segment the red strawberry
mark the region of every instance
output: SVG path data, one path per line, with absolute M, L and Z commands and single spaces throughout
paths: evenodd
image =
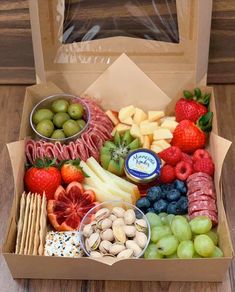
M 199 149 L 195 151 L 193 155 L 193 160 L 194 162 L 201 159 L 206 158 L 210 158 L 211 160 L 211 157 L 208 151 L 207 151 L 203 149 Z
M 43 161 L 39 159 L 37 159 L 36 164 L 37 165 L 33 166 L 27 170 L 24 177 L 24 181 L 26 186 L 28 190 L 29 191 L 33 193 L 37 193 L 41 195 L 45 192 L 47 199 L 52 199 L 57 188 L 61 183 L 61 176 L 60 172 L 56 167 L 52 166 L 54 162 L 47 160 Z
M 69 160 L 62 165 L 61 169 L 61 173 L 63 181 L 67 184 L 68 184 L 75 181 L 80 183 L 83 182 L 84 178 L 84 174 L 81 167 L 80 166 L 80 160 Z
M 180 161 L 182 157 L 182 153 L 179 147 L 172 146 L 164 150 L 159 153 L 158 154 L 162 160 L 163 160 L 168 164 L 172 166 L 174 166 Z
M 191 153 L 198 149 L 199 148 L 204 148 L 206 143 L 206 134 L 200 129 L 192 122 L 188 120 L 184 120 L 179 123 L 173 133 L 173 138 L 171 142 L 172 145 L 175 146 L 179 147 L 182 151 L 187 153 Z
M 184 98 L 182 98 L 177 101 L 175 108 L 176 121 L 179 122 L 183 120 L 189 120 L 193 122 L 196 122 L 202 115 L 206 114 L 208 110 L 207 109 L 206 107 L 198 102 L 193 100 L 189 100 Z
M 187 162 L 182 161 L 178 163 L 175 168 L 176 177 L 180 180 L 185 181 L 193 172 L 193 168 L 191 164 Z
M 182 156 L 181 161 L 187 162 L 191 164 L 192 166 L 193 162 L 192 157 L 191 156 L 187 154 L 182 152 Z
M 214 165 L 213 161 L 209 158 L 203 158 L 199 160 L 196 160 L 193 166 L 194 167 L 194 171 L 197 172 L 202 172 L 206 173 L 211 176 L 215 175 L 214 174 Z
M 164 183 L 170 183 L 174 181 L 175 179 L 175 171 L 174 167 L 173 167 L 170 165 L 164 165 L 161 170 L 160 179 L 161 182 Z

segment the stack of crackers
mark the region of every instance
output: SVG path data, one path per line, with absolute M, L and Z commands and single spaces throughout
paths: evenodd
M 32 255 L 43 255 L 44 251 L 44 247 L 47 230 L 47 224 L 46 197 L 44 193 L 43 196 L 37 194 L 29 193 L 27 194 L 23 193 L 21 198 L 20 205 L 20 215 L 17 228 L 17 234 L 15 254 Z

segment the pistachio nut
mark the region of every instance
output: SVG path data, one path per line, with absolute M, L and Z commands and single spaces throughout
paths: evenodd
M 106 231 L 101 232 L 101 236 L 102 240 L 113 241 L 114 239 L 113 230 L 109 228 L 109 229 L 104 230 Z
M 103 242 L 102 240 L 99 246 L 99 250 L 104 254 L 108 253 L 110 248 L 112 245 L 112 243 L 111 242 L 107 240 L 103 240 Z
M 117 258 L 121 258 L 119 259 L 123 258 L 123 259 L 127 258 L 131 258 L 133 255 L 134 251 L 131 249 L 126 249 L 122 251 L 117 255 Z
M 117 218 L 114 222 L 113 220 L 112 227 L 120 225 L 123 225 L 121 226 L 125 225 L 125 223 L 123 219 L 124 218 Z
M 95 219 L 98 221 L 103 219 L 109 216 L 110 214 L 110 210 L 107 208 L 103 208 L 99 210 L 98 210 L 95 215 Z
M 101 230 L 105 230 L 111 227 L 113 222 L 112 221 L 112 220 L 108 218 L 104 218 L 106 219 L 103 219 L 97 222 L 98 229 L 99 227 Z
M 91 251 L 89 243 L 89 238 L 86 238 L 85 241 L 85 247 L 88 253 L 89 252 Z
M 115 243 L 111 245 L 109 251 L 110 254 L 116 255 L 120 253 L 122 251 L 126 249 L 124 245 L 124 244 L 119 243 Z
M 145 220 L 143 219 L 137 219 L 135 222 L 135 226 L 137 230 L 138 231 L 142 232 L 146 232 L 147 230 L 147 224 Z
M 88 224 L 84 226 L 83 231 L 83 235 L 86 237 L 91 237 L 89 236 L 93 233 L 93 229 L 91 224 Z
M 100 241 L 101 241 L 100 236 L 98 233 L 94 233 L 89 237 L 88 242 L 90 249 L 90 250 L 94 251 L 95 250 L 99 247 Z
M 124 216 L 124 220 L 125 224 L 130 225 L 131 225 L 135 222 L 136 218 L 136 217 L 135 213 L 133 209 L 127 209 L 129 210 L 125 211 Z
M 107 217 L 113 221 L 114 221 L 118 218 L 113 214 L 111 214 L 109 215 L 111 216 Z
M 96 251 L 91 251 L 90 256 L 90 257 L 95 258 L 102 258 L 103 256 L 100 252 Z
M 136 228 L 134 226 L 126 225 L 122 227 L 124 228 L 123 229 L 127 237 L 134 237 L 136 234 Z
M 113 234 L 116 241 L 124 244 L 126 241 L 127 240 L 126 237 L 125 231 L 123 230 L 123 226 L 119 225 L 115 225 L 114 227 L 113 225 Z
M 136 242 L 132 240 L 128 240 L 127 239 L 126 244 L 127 249 L 132 249 L 135 257 L 137 257 L 141 254 L 142 250 Z
M 119 207 L 114 207 L 112 210 L 112 215 L 113 213 L 116 217 L 120 218 L 123 218 L 125 211 L 123 208 Z
M 147 237 L 145 233 L 137 231 L 134 240 L 138 245 L 139 247 L 143 249 L 143 247 L 144 249 L 147 243 Z

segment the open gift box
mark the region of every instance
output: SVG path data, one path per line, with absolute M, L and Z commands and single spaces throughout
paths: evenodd
M 121 280 L 150 281 L 222 281 L 233 257 L 233 250 L 222 199 L 222 183 L 220 179 L 223 162 L 231 143 L 217 135 L 217 127 L 216 112 L 212 88 L 206 87 L 206 77 L 209 41 L 211 8 L 212 1 L 176 1 L 179 33 L 179 43 L 170 43 L 161 41 L 117 36 L 73 43 L 65 43 L 63 36 L 64 12 L 66 8 L 65 1 L 32 1 L 30 3 L 30 10 L 37 77 L 40 84 L 27 88 L 26 92 L 20 132 L 20 141 L 8 144 L 8 148 L 12 165 L 15 187 L 15 191 L 12 209 L 10 214 L 9 225 L 3 249 L 5 259 L 14 278 L 69 279 Z M 72 258 L 20 255 L 14 253 L 19 213 L 19 200 L 24 188 L 23 180 L 25 159 L 25 144 L 24 139 L 32 134 L 29 122 L 29 115 L 34 105 L 43 98 L 50 95 L 64 92 L 78 94 L 86 93 L 97 100 L 104 109 L 111 109 L 118 110 L 122 107 L 131 104 L 147 110 L 162 109 L 171 114 L 175 102 L 180 96 L 183 88 L 189 88 L 199 83 L 203 90 L 212 93 L 211 109 L 215 114 L 213 125 L 213 131 L 210 136 L 209 149 L 215 163 L 215 183 L 219 222 L 218 226 L 219 244 L 224 253 L 224 258 L 151 260 L 139 259 L 130 259 L 111 262 L 107 259 L 103 260 L 95 260 L 88 258 Z M 135 10 L 135 17 L 140 11 Z

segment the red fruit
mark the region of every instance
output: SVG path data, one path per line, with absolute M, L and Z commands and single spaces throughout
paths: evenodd
M 193 172 L 193 168 L 191 164 L 187 162 L 183 161 L 182 161 L 178 163 L 175 168 L 176 177 L 180 180 L 185 181 Z
M 192 122 L 188 120 L 182 120 L 177 126 L 173 133 L 173 138 L 171 144 L 180 148 L 183 152 L 190 153 L 191 153 L 200 148 L 204 148 L 206 143 L 206 134 L 201 130 Z
M 184 98 L 181 98 L 176 104 L 175 109 L 176 121 L 179 122 L 185 120 L 189 120 L 195 123 L 202 115 L 206 114 L 208 110 L 207 109 L 206 107 L 198 102 L 193 100 L 189 100 Z
M 53 227 L 58 231 L 78 230 L 82 219 L 88 211 L 96 205 L 94 192 L 90 190 L 84 192 L 83 188 L 81 184 L 77 182 L 72 182 L 67 186 L 66 190 L 61 186 L 58 187 L 54 195 L 54 199 L 48 201 L 47 208 L 48 218 Z
M 182 157 L 182 153 L 179 147 L 172 146 L 164 150 L 159 153 L 158 154 L 162 160 L 163 160 L 168 164 L 172 166 L 174 166 L 180 161 Z
M 193 162 L 192 157 L 191 156 L 187 154 L 182 152 L 182 156 L 181 161 L 183 161 L 191 164 L 192 166 Z
M 211 160 L 211 157 L 208 151 L 207 151 L 203 149 L 199 149 L 195 151 L 193 155 L 193 161 L 196 162 L 194 161 L 199 160 L 205 158 L 210 158 Z
M 173 167 L 170 165 L 164 165 L 161 170 L 160 179 L 161 182 L 164 183 L 170 183 L 174 181 L 175 179 L 175 171 L 174 167 Z
M 60 172 L 56 167 L 52 166 L 51 167 L 52 163 L 47 161 L 45 163 L 41 160 L 37 160 L 36 165 L 28 169 L 25 174 L 24 179 L 25 185 L 29 192 L 36 193 L 41 194 L 42 196 L 44 191 L 48 200 L 52 198 L 53 198 L 55 192 L 58 187 L 61 183 L 61 176 Z
M 75 181 L 79 182 L 83 182 L 85 177 L 81 167 L 80 166 L 80 160 L 70 160 L 66 162 L 65 162 L 61 168 L 61 173 L 63 181 L 67 184 L 68 184 Z
M 197 172 L 202 172 L 207 174 L 213 177 L 214 173 L 214 165 L 213 161 L 209 158 L 202 158 L 202 159 L 195 161 L 194 165 L 193 168 L 194 166 L 194 171 Z

